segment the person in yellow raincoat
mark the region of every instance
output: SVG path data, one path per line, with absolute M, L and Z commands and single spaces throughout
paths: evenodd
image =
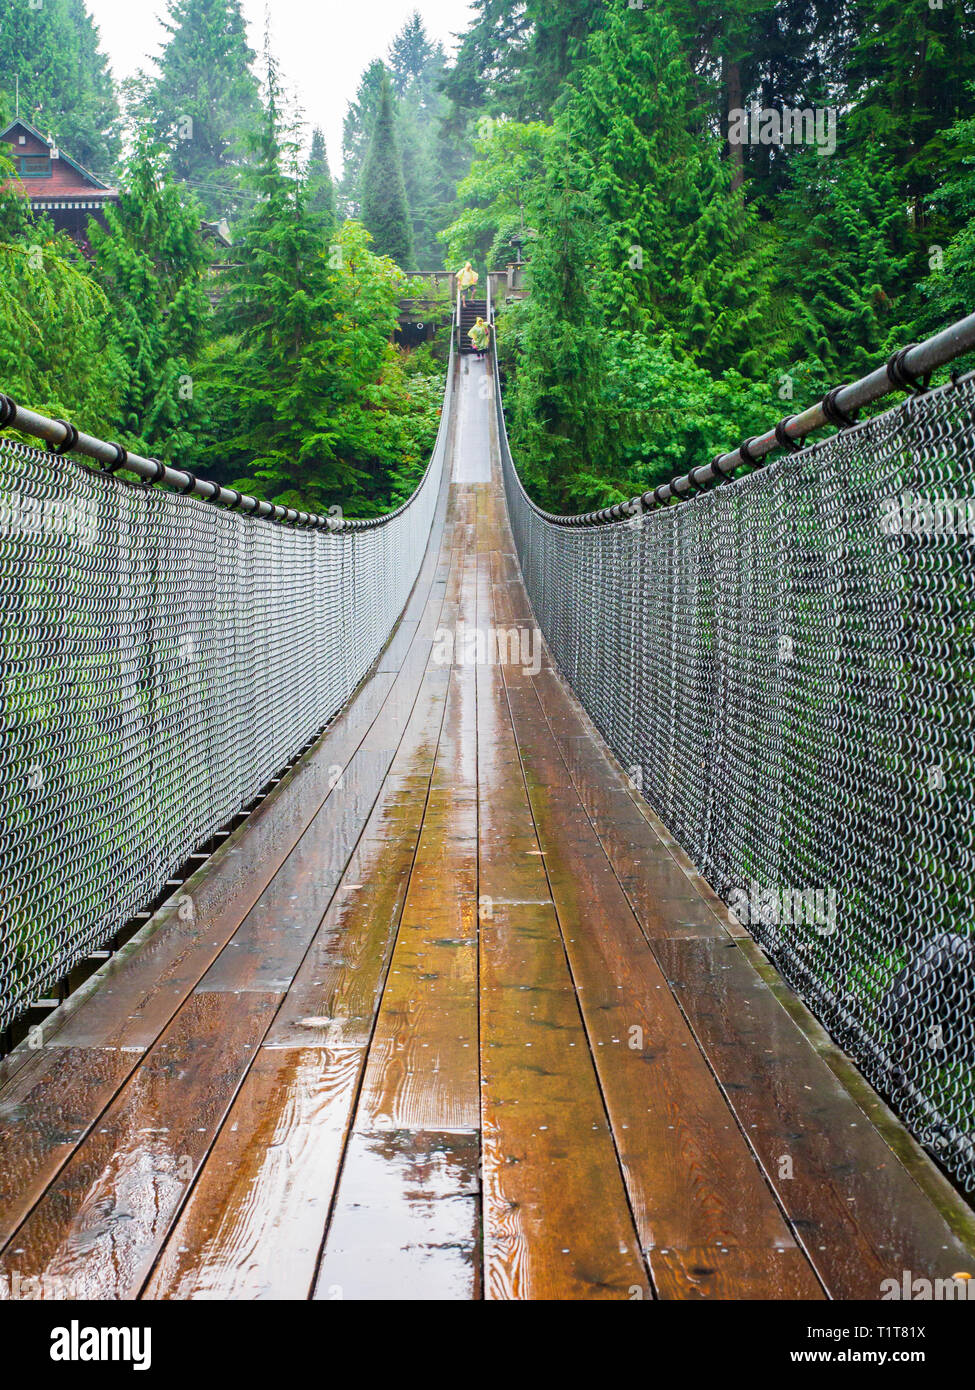
M 473 268 L 469 259 L 458 273 L 458 283 L 462 297 L 468 301 L 472 298 L 474 287 L 478 284 L 479 275 Z
M 468 334 L 479 359 L 483 358 L 490 342 L 490 327 L 479 315 Z

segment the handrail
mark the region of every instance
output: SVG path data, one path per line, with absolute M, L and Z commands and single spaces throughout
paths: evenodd
M 249 515 L 273 521 L 339 533 L 376 528 L 387 524 L 410 506 L 423 485 L 437 452 L 435 445 L 423 475 L 410 497 L 392 511 L 368 518 L 347 518 L 343 516 L 325 516 L 279 506 L 197 476 L 189 470 L 172 467 L 157 459 L 144 457 L 128 451 L 115 442 L 107 442 L 82 432 L 67 421 L 47 417 L 20 405 L 11 396 L 0 393 L 0 429 L 14 429 L 47 442 L 51 452 L 58 454 L 80 454 L 94 459 L 111 472 L 121 469 L 132 472 L 149 483 L 161 482 L 184 494 L 191 494 Z M 445 384 L 445 393 L 450 390 L 452 353 Z
M 746 440 L 736 449 L 625 502 L 579 515 L 550 513 L 540 508 L 524 493 L 534 511 L 548 522 L 566 527 L 595 526 L 624 521 L 636 515 L 683 500 L 712 483 L 726 482 L 740 466 L 759 465 L 764 457 L 776 449 L 797 447 L 796 442 L 830 423 L 845 429 L 855 424 L 854 411 L 897 390 L 924 390 L 933 371 L 975 347 L 975 312 L 919 344 L 912 344 L 893 354 L 885 365 L 859 380 L 829 392 L 822 401 L 793 416 L 788 416 L 762 435 Z

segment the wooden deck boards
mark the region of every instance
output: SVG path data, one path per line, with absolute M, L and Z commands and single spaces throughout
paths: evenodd
M 445 484 L 429 553 L 402 622 L 376 670 L 318 746 L 151 925 L 51 1022 L 39 1051 L 17 1053 L 0 1068 L 0 1275 L 58 1275 L 73 1292 L 104 1298 L 879 1298 L 884 1277 L 943 1277 L 972 1268 L 972 1256 L 783 1005 L 784 996 L 647 806 L 635 795 L 550 662 L 524 666 L 519 656 L 469 661 L 464 637 L 533 623 L 505 516 L 481 365 L 462 363 L 459 437 L 477 456 L 459 477 L 484 478 L 490 450 L 493 481 Z

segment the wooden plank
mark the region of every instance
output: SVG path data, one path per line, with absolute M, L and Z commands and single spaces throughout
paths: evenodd
M 143 1296 L 148 1298 L 303 1299 L 309 1295 L 359 1079 L 362 1056 L 361 1048 L 262 1048 L 246 1079 L 180 1218 L 166 1244 Z
M 422 826 L 333 1211 L 314 1297 L 346 1296 L 476 1297 L 479 1290 L 477 1167 L 479 1148 L 476 973 L 477 952 L 476 869 L 477 811 L 475 746 L 477 718 L 473 669 L 454 665 L 449 672 L 446 707 Z M 473 567 L 452 563 L 447 595 L 457 603 L 449 624 L 477 622 Z M 473 538 L 473 500 L 452 487 L 450 516 L 454 523 L 448 540 L 459 562 Z
M 4 1246 L 92 1124 L 92 1119 L 106 1107 L 138 1059 L 114 1049 L 78 1049 L 62 1047 L 47 1055 L 35 1054 L 34 1064 L 25 1066 L 0 1095 L 0 1248 Z
M 971 1269 L 972 1254 L 927 1199 L 826 1063 L 819 1057 L 734 942 L 666 941 L 657 946 L 675 991 L 808 1252 L 832 1298 L 880 1299 L 883 1279 L 900 1278 L 903 1270 L 933 1280 Z
M 485 912 L 480 938 L 480 977 L 485 1289 L 487 1297 L 580 1299 L 649 1297 L 650 1288 L 567 962 L 524 783 L 499 667 L 478 666 L 479 885 Z M 482 564 L 482 594 L 490 595 L 490 552 Z
M 428 665 L 403 736 L 364 831 L 289 992 L 219 1134 L 182 1216 L 170 1235 L 145 1295 L 151 1297 L 299 1298 L 309 1297 L 375 1018 L 406 893 L 443 722 L 448 673 Z M 297 886 L 299 901 L 314 901 L 313 885 Z
M 478 1135 L 469 1131 L 439 1132 L 383 1128 L 354 1134 L 346 1156 L 339 1199 L 331 1224 L 315 1295 L 319 1299 L 469 1300 L 480 1296 L 480 1256 L 478 1239 Z
M 316 1296 L 420 1298 L 476 1297 L 480 1288 L 477 1180 L 478 1139 L 476 950 L 476 886 L 477 803 L 473 749 L 476 724 L 473 671 L 452 666 L 434 769 L 409 883 L 345 1161 L 316 1284 Z M 459 600 L 452 621 L 472 619 L 473 583 L 460 577 L 447 591 Z M 469 524 L 452 527 L 453 544 L 464 538 Z
M 269 1046 L 325 1046 L 366 1045 L 370 1038 L 413 865 L 446 704 L 449 671 L 429 666 L 369 825 L 351 859 L 340 891 L 330 905 L 267 1037 Z
M 88 1134 L 14 1236 L 0 1259 L 0 1294 L 9 1287 L 9 1277 L 18 1272 L 22 1278 L 43 1276 L 59 1280 L 79 1298 L 135 1298 L 202 1162 L 278 1002 L 278 996 L 250 993 L 238 996 L 212 993 L 192 995 L 141 1065 L 123 1087 L 95 1129 Z
M 476 691 L 474 667 L 454 666 L 450 669 L 446 707 L 421 834 L 370 1053 L 357 1124 L 369 1128 L 376 1124 L 433 1131 L 478 1127 L 476 966 L 477 960 L 477 886 Z M 472 576 L 466 577 L 457 622 L 475 619 Z
M 676 848 L 668 849 L 654 829 L 656 817 L 644 814 L 645 834 L 626 812 L 627 835 L 621 837 L 606 808 L 611 796 L 600 781 L 601 766 L 618 785 L 620 776 L 603 750 L 584 734 L 585 721 L 559 680 L 544 671 L 534 683 L 577 790 L 675 993 L 742 1126 L 759 1155 L 768 1178 L 821 1279 L 832 1298 L 879 1298 L 882 1281 L 908 1268 L 932 1280 L 969 1267 L 972 1254 L 927 1199 L 825 1061 L 812 1046 L 734 941 L 747 933 L 731 930 L 725 909 L 691 866 L 681 867 Z M 632 864 L 642 845 L 644 859 L 656 864 L 665 856 L 709 914 L 717 931 L 675 932 L 668 924 L 677 904 L 648 901 L 633 885 Z
M 372 750 L 361 747 L 340 777 L 332 793 L 263 894 L 203 977 L 199 987 L 206 990 L 228 990 L 287 991 L 344 873 L 383 786 L 395 753 L 393 749 Z
M 752 1252 L 795 1251 L 795 1240 L 666 983 L 567 775 L 530 681 L 505 670 L 506 687 L 519 749 L 530 771 L 529 792 L 539 836 L 592 1049 L 621 1157 L 636 1221 L 658 1293 L 671 1297 L 677 1288 L 670 1272 L 674 1251 L 735 1249 L 741 1286 L 769 1297 L 818 1297 L 823 1293 L 806 1260 L 781 1262 L 786 1268 Z

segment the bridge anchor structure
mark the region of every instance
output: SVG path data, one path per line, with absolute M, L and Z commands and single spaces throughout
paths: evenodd
M 959 1056 L 970 1038 L 972 998 L 963 992 L 965 934 L 948 920 L 953 901 L 926 887 L 937 931 L 963 944 L 937 960 L 961 973 L 934 979 L 930 924 L 892 922 L 880 887 L 911 892 L 909 787 L 890 815 L 880 774 L 839 765 L 830 796 L 798 798 L 800 773 L 823 784 L 837 708 L 811 633 L 828 629 L 836 668 L 861 689 L 879 641 L 869 619 L 888 580 L 855 544 L 837 558 L 820 500 L 796 456 L 681 503 L 586 526 L 563 526 L 522 498 L 506 438 L 496 363 L 452 355 L 440 439 L 420 491 L 385 525 L 270 516 L 183 473 L 166 493 L 19 444 L 2 446 L 4 488 L 20 500 L 0 545 L 0 594 L 19 593 L 0 646 L 8 728 L 4 768 L 3 1001 L 29 1001 L 129 914 L 133 893 L 164 901 L 0 1066 L 0 1294 L 32 1278 L 47 1296 L 125 1299 L 882 1299 L 905 1272 L 930 1281 L 975 1273 L 975 1216 L 942 1170 L 964 1172 L 966 1074 L 918 1060 L 914 1033 L 950 1001 Z M 836 436 L 846 460 L 904 457 L 903 431 L 916 430 L 927 469 L 971 459 L 971 391 L 962 381 L 856 429 Z M 819 872 L 823 923 L 729 912 L 729 884 L 806 888 Z M 756 540 L 738 588 L 725 558 L 745 545 L 734 520 L 780 522 L 765 493 L 802 499 L 787 557 Z M 59 634 L 79 673 L 61 708 L 24 653 L 39 634 Z M 884 552 L 896 575 L 952 573 L 959 556 L 950 537 L 922 552 L 908 535 Z M 874 683 L 862 715 L 851 694 L 844 727 L 874 738 L 863 759 L 873 768 L 885 718 Z M 810 576 L 823 553 L 844 579 L 802 607 L 788 573 Z M 930 634 L 910 607 L 895 620 L 920 664 Z M 894 1054 L 911 1095 L 884 1088 L 870 1061 Z M 747 600 L 771 593 L 770 559 L 793 625 Z M 59 491 L 72 499 L 53 536 L 37 507 Z M 931 1161 L 931 1111 L 955 1138 Z M 25 585 L 25 555 L 45 559 L 45 585 Z M 224 689 L 229 729 L 200 718 Z M 57 434 L 63 424 L 8 411 L 9 419 Z M 639 623 L 617 601 L 622 590 L 641 595 Z M 786 671 L 773 664 L 783 633 L 794 640 Z M 864 611 L 842 605 L 872 576 Z M 876 467 L 853 479 L 876 500 Z M 706 693 L 712 705 L 693 727 L 688 710 Z M 33 789 L 9 769 L 38 766 Z M 827 453 L 818 476 L 839 487 Z M 821 750 L 806 770 L 796 746 Z M 190 869 L 166 895 L 177 862 Z

